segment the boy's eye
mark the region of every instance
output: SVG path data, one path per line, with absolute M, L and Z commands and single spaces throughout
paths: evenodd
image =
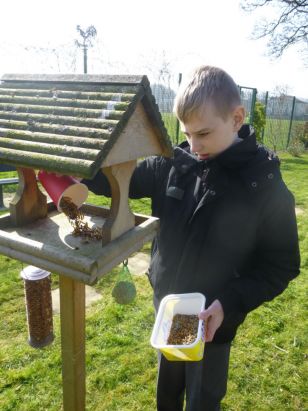
M 203 133 L 199 133 L 194 136 L 202 138 L 207 136 L 211 133 L 209 132 L 205 132 Z M 191 135 L 187 134 L 189 133 L 184 133 L 188 139 L 191 139 Z

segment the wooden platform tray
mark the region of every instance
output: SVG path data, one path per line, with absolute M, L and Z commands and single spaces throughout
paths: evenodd
M 143 244 L 153 239 L 159 227 L 159 222 L 157 218 L 135 214 L 135 227 L 131 229 L 113 241 L 103 246 L 101 241 L 93 240 L 86 241 L 83 237 L 76 237 L 71 234 L 73 230 L 66 216 L 55 209 L 51 202 L 48 206 L 48 216 L 35 222 L 19 227 L 14 227 L 8 214 L 0 217 L 0 253 L 7 256 L 47 270 L 55 274 L 61 274 L 83 282 L 87 284 L 93 284 L 106 273 L 141 248 Z M 85 221 L 89 222 L 89 226 L 95 226 L 102 227 L 109 213 L 109 209 L 88 204 L 81 206 L 85 216 Z

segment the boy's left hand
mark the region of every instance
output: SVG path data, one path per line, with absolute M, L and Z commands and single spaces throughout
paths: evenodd
M 200 319 L 204 320 L 206 325 L 205 330 L 206 328 L 205 337 L 205 342 L 210 342 L 213 340 L 216 330 L 219 328 L 223 321 L 224 317 L 224 313 L 223 308 L 219 300 L 215 300 L 206 310 L 202 311 L 199 315 L 199 319 Z

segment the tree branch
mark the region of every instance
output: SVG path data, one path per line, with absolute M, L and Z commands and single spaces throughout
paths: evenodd
M 280 57 L 288 47 L 297 43 L 303 43 L 307 48 L 308 42 L 307 15 L 308 11 L 308 0 L 254 0 L 242 2 L 241 7 L 246 11 L 250 12 L 262 7 L 274 6 L 275 5 L 280 7 L 280 12 L 277 18 L 271 22 L 266 21 L 257 23 L 254 29 L 253 36 L 254 39 L 259 39 L 267 37 L 271 37 L 268 44 L 269 52 L 276 57 Z

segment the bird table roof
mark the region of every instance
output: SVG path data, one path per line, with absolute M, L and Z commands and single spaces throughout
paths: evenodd
M 92 179 L 100 168 L 113 163 L 126 161 L 146 155 L 160 154 L 170 156 L 172 151 L 169 138 L 146 76 L 86 75 L 33 75 L 5 74 L 0 81 L 0 162 L 18 167 L 27 167 Z M 147 149 L 141 150 L 143 140 L 152 140 Z M 114 148 L 120 146 L 121 153 Z M 132 125 L 137 122 L 138 127 Z

